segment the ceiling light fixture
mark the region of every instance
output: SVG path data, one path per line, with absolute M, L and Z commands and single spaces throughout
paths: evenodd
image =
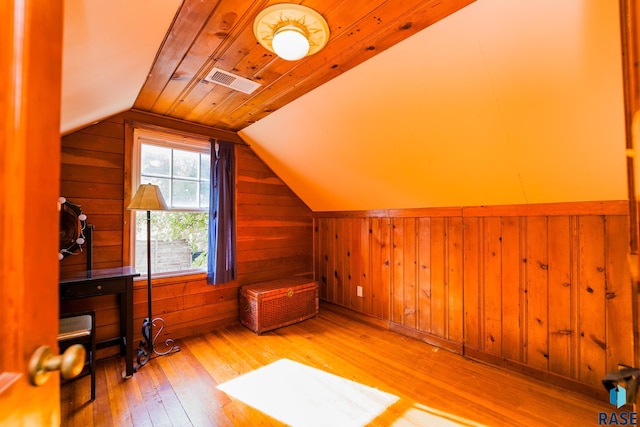
M 317 52 L 325 46 L 329 38 L 329 28 L 325 19 L 317 12 L 305 6 L 294 4 L 283 3 L 270 6 L 266 8 L 258 14 L 254 22 L 254 34 L 259 43 L 268 50 L 275 53 L 283 59 L 291 61 L 298 60 Z

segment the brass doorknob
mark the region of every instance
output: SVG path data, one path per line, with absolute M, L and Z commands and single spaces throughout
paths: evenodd
M 60 370 L 61 376 L 65 379 L 73 378 L 81 373 L 85 363 L 86 351 L 84 347 L 80 344 L 76 344 L 71 346 L 61 355 L 54 356 L 49 346 L 41 346 L 35 351 L 30 360 L 29 365 L 29 380 L 32 385 L 39 386 L 45 383 L 48 379 L 51 371 Z

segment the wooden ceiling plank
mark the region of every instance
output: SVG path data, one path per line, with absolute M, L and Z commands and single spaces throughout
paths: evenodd
M 390 18 L 394 11 L 388 9 L 383 16 L 380 10 L 376 11 L 376 17 L 369 15 L 369 19 L 377 20 L 384 16 L 383 23 L 377 31 L 370 30 L 371 20 L 365 20 L 347 37 L 339 37 L 334 41 L 338 48 L 327 52 L 326 58 L 333 54 L 330 59 L 321 57 L 319 62 L 310 57 L 285 78 L 272 84 L 268 97 L 262 92 L 234 111 L 218 111 L 225 119 L 219 123 L 219 127 L 238 130 L 278 109 L 302 95 L 361 63 L 406 38 L 466 6 L 476 0 L 451 0 L 445 4 L 435 0 L 426 2 L 420 2 L 412 8 Z M 295 89 L 291 83 L 289 79 L 296 81 Z
M 134 105 L 136 109 L 231 131 L 237 131 L 264 117 L 304 94 L 474 1 L 470 0 L 393 1 L 337 0 L 330 3 L 322 0 L 303 1 L 303 4 L 316 10 L 327 19 L 331 30 L 331 38 L 328 44 L 320 53 L 295 62 L 281 60 L 258 43 L 253 34 L 253 19 L 265 6 L 281 2 L 280 0 L 223 0 L 202 3 L 196 0 L 185 0 L 159 52 L 151 72 Z M 261 87 L 251 95 L 229 89 L 203 80 L 214 66 L 261 83 Z
M 145 111 L 149 111 L 157 100 L 163 89 L 170 80 L 176 70 L 211 14 L 216 8 L 219 1 L 184 0 L 159 50 L 148 77 L 143 86 L 134 104 L 134 108 Z
M 233 58 L 225 57 L 225 63 L 228 63 L 231 71 L 247 77 L 261 84 L 261 85 L 254 94 L 247 94 L 233 90 L 215 86 L 211 89 L 204 87 L 208 92 L 201 100 L 198 104 L 192 107 L 185 119 L 191 121 L 196 121 L 204 123 L 215 123 L 219 122 L 218 106 L 230 103 L 237 103 L 241 104 L 247 101 L 268 86 L 268 82 L 261 78 L 256 78 L 257 70 L 268 68 L 275 62 L 286 62 L 278 60 L 276 55 L 269 52 L 260 45 L 257 42 L 253 36 L 253 29 L 246 29 L 252 34 L 238 38 L 246 44 L 248 40 L 253 42 L 251 51 L 244 55 L 237 55 Z M 239 51 L 246 46 L 233 46 L 231 51 Z M 272 79 L 279 78 L 279 74 L 273 73 Z M 227 66 L 222 69 L 229 69 Z M 234 63 L 230 60 L 238 61 Z
M 264 90 L 271 83 L 289 72 L 297 63 L 282 60 L 272 53 L 268 51 L 257 42 L 253 33 L 253 21 L 260 10 L 256 10 L 241 33 L 237 35 L 225 54 L 221 56 L 221 64 L 215 64 L 224 69 L 261 83 L 262 87 L 258 91 Z M 199 87 L 194 85 L 191 92 L 171 114 L 186 120 L 192 121 L 215 126 L 219 121 L 220 116 L 217 112 L 218 106 L 222 104 L 242 105 L 253 96 L 233 91 L 207 88 L 206 85 Z M 384 0 L 376 2 L 361 0 L 356 1 L 338 0 L 333 3 L 317 2 L 318 4 L 305 3 L 306 6 L 314 8 L 322 13 L 321 6 L 327 8 L 327 15 L 333 14 L 337 17 L 331 21 L 335 26 L 334 32 L 338 34 L 351 24 L 354 17 L 362 13 L 354 14 L 352 10 L 375 10 Z M 352 13 L 340 13 L 348 10 Z M 272 0 L 273 5 L 278 2 Z M 198 101 L 194 106 L 194 100 Z
M 205 106 L 210 111 L 195 110 L 185 119 L 190 120 L 197 120 L 208 124 L 217 123 L 223 125 L 222 119 L 230 112 L 234 111 L 256 97 L 263 95 L 262 90 L 274 94 L 273 83 L 285 79 L 284 85 L 293 91 L 297 86 L 291 77 L 294 70 L 306 63 L 309 59 L 293 62 L 282 60 L 264 48 L 255 41 L 256 47 L 248 57 L 256 57 L 256 64 L 261 57 L 267 60 L 264 66 L 256 71 L 253 80 L 261 82 L 263 86 L 256 93 L 252 94 L 251 98 L 230 96 L 223 100 L 218 99 L 217 102 L 209 102 Z M 376 2 L 339 0 L 329 5 L 324 4 L 325 10 L 320 9 L 320 5 L 316 6 L 316 10 L 328 17 L 333 39 L 338 39 L 353 28 L 362 19 L 362 13 L 366 16 L 374 14 L 379 7 L 387 2 L 383 0 Z M 316 65 L 312 65 L 297 74 L 304 75 L 315 70 Z M 332 47 L 332 40 L 324 49 L 330 53 Z M 252 30 L 246 37 L 255 40 Z M 323 50 L 322 57 L 330 56 Z M 267 114 L 275 110 L 267 109 Z M 242 65 L 240 64 L 235 67 L 242 69 Z M 215 104 L 215 109 L 209 108 Z
M 398 18 L 384 29 L 373 34 L 367 40 L 365 44 L 375 47 L 376 54 L 385 50 L 449 16 L 477 0 L 449 0 L 445 6 L 438 0 L 433 1 L 421 2 L 404 16 Z M 364 60 L 355 55 L 343 54 L 346 60 L 341 61 L 341 68 L 350 69 L 369 58 L 368 53 L 372 51 L 367 50 L 359 54 L 366 57 Z
M 218 58 L 225 57 L 231 40 L 235 40 L 239 32 L 252 20 L 254 15 L 264 7 L 265 1 L 243 0 L 222 0 L 211 18 L 200 33 L 187 53 L 175 73 L 176 78 L 168 83 L 153 108 L 152 112 L 183 118 L 187 114 L 178 112 L 182 109 L 189 110 L 194 103 L 190 99 L 190 93 L 212 69 Z M 237 11 L 243 11 L 247 11 L 239 17 Z
M 234 66 L 251 52 L 256 46 L 255 38 L 247 36 L 253 33 L 253 21 L 255 16 L 265 6 L 261 4 L 259 8 L 252 9 L 250 13 L 246 13 L 239 24 L 214 56 L 215 61 L 211 61 L 205 69 L 207 73 L 215 66 L 250 79 L 251 75 L 242 75 Z M 222 86 L 209 83 L 202 79 L 207 75 L 203 71 L 192 80 L 188 93 L 184 93 L 179 103 L 175 104 L 171 112 L 172 116 L 188 120 L 193 114 L 198 105 L 210 105 L 216 101 L 206 99 L 209 95 L 218 100 L 231 96 L 242 96 L 246 94 Z M 203 120 L 195 120 L 201 123 L 207 123 Z
M 247 71 L 245 76 L 252 72 L 253 80 L 261 83 L 262 87 L 257 91 L 268 90 L 271 84 L 282 77 L 290 74 L 291 70 L 299 63 L 282 60 L 259 44 L 252 31 L 242 36 L 254 41 L 255 48 L 235 65 L 234 69 Z M 361 17 L 363 10 L 371 12 L 378 8 L 385 0 L 374 2 L 370 0 L 338 0 L 329 5 L 324 1 L 308 2 L 304 4 L 316 10 L 328 19 L 331 33 L 331 37 L 336 37 L 343 32 L 348 30 L 348 27 Z M 252 98 L 245 95 L 241 96 L 230 94 L 224 98 L 217 97 L 213 99 L 209 96 L 200 104 L 193 109 L 186 120 L 195 120 L 210 124 L 219 123 L 222 116 L 219 111 L 220 106 L 233 105 L 237 106 L 242 105 Z M 260 93 L 256 92 L 250 96 L 254 97 Z
M 315 55 L 301 62 L 289 73 L 269 86 L 269 91 L 259 93 L 248 102 L 228 107 L 236 107 L 219 111 L 224 118 L 220 126 L 237 130 L 281 107 L 296 98 L 382 51 L 382 46 L 372 45 L 373 40 L 379 42 L 393 32 L 399 33 L 398 41 L 411 35 L 430 24 L 431 19 L 426 22 L 417 22 L 412 13 L 420 10 L 431 11 L 441 3 L 435 1 L 423 2 L 402 3 L 403 9 L 396 3 L 386 3 L 369 14 L 332 40 L 322 52 L 320 56 Z M 446 16 L 459 8 L 450 8 L 448 3 L 446 7 L 440 7 L 442 15 Z M 354 55 L 357 59 L 352 61 L 347 68 L 342 62 Z M 375 36 L 376 32 L 383 34 L 376 40 Z M 404 24 L 411 22 L 410 27 Z M 295 85 L 290 82 L 295 81 Z

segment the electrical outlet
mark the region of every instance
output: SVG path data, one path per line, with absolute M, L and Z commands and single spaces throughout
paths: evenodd
M 357 296 L 359 297 L 363 297 L 363 290 L 362 286 L 357 286 L 356 291 L 357 289 Z

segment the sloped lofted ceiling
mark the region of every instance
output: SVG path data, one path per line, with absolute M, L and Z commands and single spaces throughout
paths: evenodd
M 621 45 L 617 2 L 591 0 L 480 0 L 400 43 L 239 133 L 314 211 L 517 204 L 626 199 L 626 172 Z
M 180 4 L 180 0 L 137 0 L 133 2 L 125 0 L 93 1 L 86 0 L 64 0 L 62 89 L 61 98 L 61 134 L 68 133 L 110 116 L 130 109 L 147 77 L 151 65 Z
M 284 1 L 225 0 L 213 1 L 185 0 L 172 25 L 134 105 L 134 109 L 213 126 L 222 129 L 237 131 L 279 109 L 284 105 L 368 59 L 396 43 L 455 12 L 474 0 L 405 0 L 401 1 L 367 0 L 295 1 L 315 10 L 326 18 L 330 29 L 330 39 L 322 51 L 298 61 L 284 61 L 258 43 L 253 32 L 254 19 L 265 7 Z M 205 78 L 214 66 L 261 84 L 259 88 L 250 95 L 208 82 Z
M 67 36 L 78 25 L 65 14 L 65 46 L 62 133 L 130 108 L 237 131 L 314 211 L 347 210 L 623 199 L 626 195 L 621 61 L 617 2 L 590 0 L 479 0 L 467 6 L 470 1 L 301 1 L 326 16 L 332 32 L 329 44 L 322 52 L 295 63 L 280 60 L 258 45 L 250 30 L 254 15 L 275 1 L 166 1 L 153 19 L 147 18 L 157 2 L 144 0 L 134 19 L 138 25 L 117 26 L 122 34 L 113 38 L 109 29 L 102 30 L 101 59 L 91 55 L 84 70 L 72 79 Z M 201 80 L 215 66 L 262 83 L 261 90 L 249 96 Z M 105 64 L 139 71 L 111 76 L 102 72 Z M 120 22 L 104 11 L 98 14 L 106 26 Z M 82 79 L 82 74 L 103 77 L 90 85 Z M 139 39 L 147 39 L 147 45 L 135 52 Z M 138 67 L 123 66 L 137 56 Z M 88 10 L 96 7 L 93 2 L 80 2 Z M 107 92 L 96 96 L 98 86 Z M 137 86 L 137 98 L 130 96 Z

